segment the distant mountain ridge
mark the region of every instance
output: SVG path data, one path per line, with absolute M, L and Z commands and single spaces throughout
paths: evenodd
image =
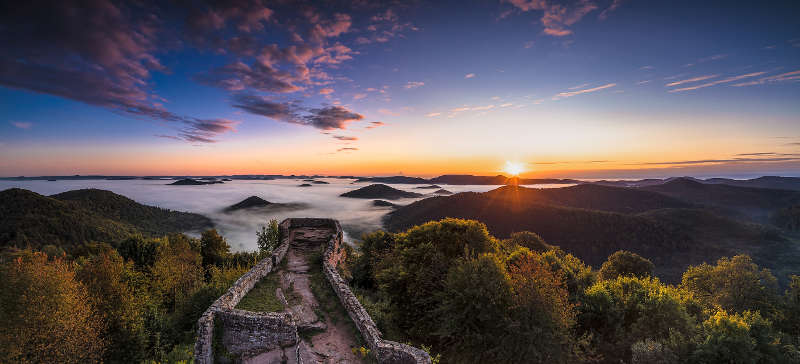
M 393 199 L 422 197 L 423 195 L 418 193 L 399 190 L 383 184 L 373 184 L 368 186 L 340 194 L 341 197 L 357 198 L 380 199 L 395 200 Z
M 0 192 L 0 238 L 0 246 L 39 247 L 49 244 L 58 245 L 77 245 L 94 241 L 114 242 L 133 234 L 139 233 L 149 236 L 160 236 L 171 233 L 199 230 L 212 227 L 213 223 L 206 217 L 198 214 L 174 211 L 140 204 L 126 197 L 109 191 L 94 189 L 73 190 L 47 197 L 24 189 L 13 188 Z
M 389 231 L 401 231 L 415 225 L 448 217 L 474 219 L 485 223 L 493 235 L 503 238 L 514 232 L 528 230 L 537 233 L 546 241 L 576 255 L 588 263 L 597 266 L 616 250 L 630 250 L 650 259 L 656 264 L 657 272 L 664 280 L 676 281 L 688 265 L 714 261 L 721 256 L 748 253 L 765 266 L 798 270 L 800 253 L 777 229 L 751 222 L 746 222 L 717 214 L 715 209 L 709 209 L 698 200 L 689 201 L 646 189 L 583 184 L 570 187 L 550 189 L 534 189 L 512 186 L 504 186 L 485 193 L 466 192 L 444 197 L 427 198 L 399 208 L 387 214 L 383 221 Z M 680 180 L 666 187 L 672 188 L 687 184 L 694 187 L 696 182 Z M 782 193 L 794 193 L 790 191 L 764 190 L 769 194 L 778 191 Z M 716 188 L 719 186 L 699 184 L 703 188 Z M 738 188 L 730 185 L 722 188 Z

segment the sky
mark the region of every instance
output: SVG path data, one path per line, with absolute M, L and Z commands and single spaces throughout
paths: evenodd
M 204 175 L 249 174 L 403 175 L 428 176 L 457 173 L 488 175 L 520 170 L 527 177 L 616 178 L 659 177 L 683 175 L 749 177 L 761 175 L 800 176 L 800 2 L 794 1 L 492 0 L 470 1 L 151 1 L 68 0 L 41 5 L 34 2 L 0 3 L 0 176 L 73 175 Z

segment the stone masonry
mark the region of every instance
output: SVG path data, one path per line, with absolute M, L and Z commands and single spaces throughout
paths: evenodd
M 223 343 L 230 352 L 251 355 L 281 347 L 298 344 L 297 321 L 289 312 L 256 313 L 240 310 L 234 308 L 253 286 L 262 278 L 274 270 L 283 259 L 291 243 L 290 232 L 296 229 L 309 228 L 327 228 L 333 231 L 325 249 L 323 265 L 324 274 L 336 293 L 341 303 L 356 326 L 378 362 L 390 364 L 423 364 L 432 363 L 429 355 L 422 350 L 403 344 L 382 339 L 382 335 L 367 312 L 338 273 L 337 267 L 344 256 L 341 225 L 336 220 L 315 218 L 294 218 L 284 220 L 280 225 L 282 241 L 272 256 L 261 261 L 232 285 L 230 289 L 207 309 L 198 321 L 198 332 L 195 347 L 195 362 L 201 364 L 213 363 L 214 358 L 212 344 L 214 328 L 214 319 L 218 318 L 224 325 Z

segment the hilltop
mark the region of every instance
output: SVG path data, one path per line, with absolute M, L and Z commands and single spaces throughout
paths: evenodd
M 147 236 L 159 236 L 171 233 L 198 230 L 212 227 L 212 221 L 199 214 L 180 212 L 140 204 L 128 198 L 109 191 L 94 189 L 73 190 L 47 197 L 24 189 L 13 188 L 0 192 L 0 214 L 3 218 L 0 222 L 0 246 L 39 247 L 49 244 L 58 245 L 80 245 L 87 242 L 98 241 L 117 241 L 131 234 L 141 233 Z
M 384 222 L 389 231 L 400 231 L 425 222 L 450 217 L 474 219 L 485 223 L 493 235 L 504 238 L 514 232 L 527 230 L 537 233 L 546 241 L 574 254 L 591 265 L 598 266 L 612 253 L 618 250 L 628 250 L 646 257 L 656 264 L 657 272 L 663 279 L 674 281 L 689 264 L 697 264 L 724 256 L 744 252 L 749 253 L 766 266 L 774 267 L 788 263 L 774 261 L 774 256 L 783 254 L 796 259 L 796 249 L 776 230 L 754 223 L 744 223 L 717 214 L 712 210 L 654 192 L 630 188 L 611 187 L 588 184 L 556 189 L 530 189 L 522 187 L 505 186 L 485 193 L 466 192 L 448 196 L 428 198 L 397 209 L 386 216 Z
M 383 184 L 374 184 L 347 192 L 340 195 L 341 197 L 358 198 L 381 199 L 386 199 L 391 200 L 403 198 L 414 198 L 423 196 L 422 194 L 400 190 Z
M 644 187 L 640 189 L 647 191 L 655 192 L 694 204 L 721 209 L 728 214 L 744 216 L 760 222 L 767 222 L 774 211 L 794 205 L 800 204 L 800 192 L 787 190 L 735 186 L 724 184 L 709 184 L 686 178 L 677 178 L 663 184 Z

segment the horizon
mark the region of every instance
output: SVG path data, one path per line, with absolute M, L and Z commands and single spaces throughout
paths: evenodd
M 387 176 L 399 175 L 429 177 L 444 174 L 497 175 L 513 168 L 523 178 L 635 179 L 677 176 L 750 178 L 765 175 L 800 176 L 800 30 L 793 15 L 800 12 L 800 2 L 770 1 L 750 4 L 715 1 L 699 5 L 690 1 L 659 3 L 618 0 L 552 1 L 502 0 L 494 2 L 333 2 L 322 4 L 302 1 L 270 4 L 254 1 L 208 4 L 198 7 L 159 3 L 115 4 L 104 0 L 77 8 L 66 2 L 44 7 L 28 4 L 2 10 L 0 85 L 0 176 L 107 175 L 132 176 L 265 174 Z

